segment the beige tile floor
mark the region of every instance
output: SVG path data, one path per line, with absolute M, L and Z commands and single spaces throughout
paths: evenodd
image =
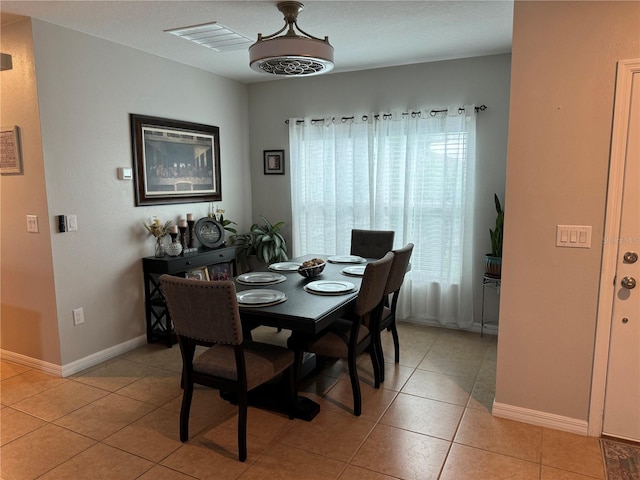
M 249 410 L 248 461 L 237 462 L 236 408 L 220 399 L 218 392 L 202 388 L 195 391 L 190 427 L 190 440 L 182 445 L 177 434 L 181 395 L 179 380 L 181 364 L 179 349 L 149 344 L 66 379 L 52 377 L 25 367 L 0 360 L 0 473 L 2 480 L 55 479 L 132 479 L 155 480 L 209 479 L 382 480 L 396 479 L 491 480 L 584 480 L 605 478 L 598 440 L 494 417 L 490 414 L 495 382 L 496 338 L 465 332 L 401 324 L 401 364 L 387 363 L 384 387 L 373 389 L 371 367 L 367 355 L 358 360 L 363 394 L 363 416 L 356 418 L 351 413 L 352 397 L 344 363 L 329 363 L 324 373 L 302 385 L 302 394 L 319 402 L 322 410 L 312 423 L 253 408 Z M 277 333 L 275 329 L 260 329 L 260 339 L 283 342 L 288 332 Z M 387 362 L 393 358 L 390 335 L 385 334 Z

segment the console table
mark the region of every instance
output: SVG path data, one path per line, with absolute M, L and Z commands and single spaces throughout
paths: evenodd
M 224 247 L 217 249 L 200 249 L 196 252 L 173 257 L 165 255 L 164 257 L 146 257 L 142 259 L 144 280 L 146 329 L 148 344 L 164 340 L 169 348 L 175 341 L 172 324 L 164 297 L 160 289 L 159 278 L 162 274 L 176 275 L 184 277 L 185 273 L 198 268 L 224 264 L 229 265 L 229 274 L 231 278 L 237 275 L 236 252 L 236 247 Z

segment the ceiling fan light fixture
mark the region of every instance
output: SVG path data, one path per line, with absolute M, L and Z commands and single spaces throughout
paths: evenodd
M 258 35 L 257 41 L 249 48 L 250 60 L 250 67 L 257 72 L 275 75 L 290 76 L 308 76 L 326 73 L 332 70 L 334 66 L 333 59 L 334 50 L 327 37 L 319 39 L 303 31 L 297 24 L 297 15 L 305 7 L 302 3 L 295 1 L 286 1 L 277 3 L 278 9 L 284 14 L 285 26 L 277 32 L 268 36 Z M 300 33 L 295 33 L 294 26 Z M 285 34 L 278 36 L 287 29 Z

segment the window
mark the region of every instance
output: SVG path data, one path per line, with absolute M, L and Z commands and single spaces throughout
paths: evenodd
M 471 114 L 454 115 L 438 114 L 380 116 L 378 121 L 371 115 L 368 121 L 332 121 L 290 120 L 291 181 L 293 220 L 293 255 L 310 253 L 347 254 L 350 247 L 350 230 L 354 228 L 395 230 L 397 248 L 411 241 L 415 246 L 411 261 L 412 269 L 406 280 L 399 312 L 399 316 L 462 325 L 471 323 L 470 237 L 471 211 L 468 199 L 472 198 L 475 151 L 475 109 L 467 107 Z

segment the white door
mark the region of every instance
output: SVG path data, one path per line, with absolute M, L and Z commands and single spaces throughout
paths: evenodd
M 632 78 L 628 123 L 620 227 L 619 236 L 614 239 L 604 239 L 617 242 L 618 248 L 610 337 L 609 354 L 607 369 L 603 424 L 602 434 L 640 442 L 640 188 L 640 72 L 635 72 Z

